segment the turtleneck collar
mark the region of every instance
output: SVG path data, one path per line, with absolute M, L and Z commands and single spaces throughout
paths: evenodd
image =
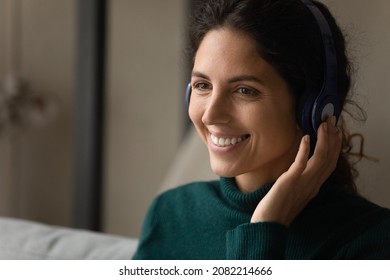
M 233 206 L 243 212 L 253 213 L 258 204 L 265 196 L 269 191 L 274 183 L 269 183 L 265 185 L 257 190 L 253 192 L 247 193 L 242 193 L 237 186 L 235 178 L 231 178 L 221 177 L 220 181 L 222 192 L 223 197 Z

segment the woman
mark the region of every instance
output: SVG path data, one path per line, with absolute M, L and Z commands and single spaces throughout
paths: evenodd
M 390 211 L 371 203 L 357 195 L 353 177 L 353 169 L 341 149 L 343 130 L 336 127 L 336 117 L 330 116 L 319 127 L 316 135 L 306 135 L 302 128 L 301 117 L 305 102 L 313 90 L 320 91 L 324 81 L 324 47 L 318 25 L 307 5 L 300 0 L 209 0 L 201 4 L 195 12 L 190 31 L 191 55 L 193 63 L 191 82 L 192 93 L 189 105 L 189 115 L 200 136 L 207 146 L 213 171 L 221 177 L 220 181 L 192 183 L 169 191 L 156 198 L 146 218 L 135 259 L 316 259 L 368 258 L 388 259 L 390 255 Z M 345 53 L 345 40 L 333 17 L 324 5 L 313 1 L 328 23 L 333 37 L 337 60 L 337 87 L 340 106 L 344 107 L 350 87 L 349 63 Z

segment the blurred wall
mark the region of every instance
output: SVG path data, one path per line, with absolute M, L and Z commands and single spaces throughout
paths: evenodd
M 184 74 L 183 70 L 184 60 L 184 14 L 186 1 L 180 0 L 113 0 L 109 2 L 108 57 L 108 81 L 107 81 L 105 159 L 104 210 L 103 222 L 105 232 L 138 236 L 145 213 L 157 191 L 170 165 L 179 141 L 183 124 L 182 116 L 184 109 Z
M 9 154 L 10 146 L 9 140 L 4 138 L 0 136 L 0 215 L 6 215 L 10 211 L 9 200 L 9 196 L 10 180 L 9 175 L 10 173 L 9 168 L 9 164 L 10 156 Z M 5 1 L 1 0 L 0 3 L 0 81 L 5 75 L 7 70 L 5 61 L 6 55 L 6 44 L 5 37 L 6 39 L 5 12 L 6 10 L 5 5 Z
M 356 70 L 354 89 L 355 98 L 366 111 L 368 118 L 364 124 L 350 120 L 351 132 L 360 132 L 365 136 L 364 150 L 366 154 L 379 159 L 378 163 L 364 159 L 358 164 L 360 175 L 358 183 L 362 194 L 381 205 L 390 207 L 390 190 L 389 186 L 390 178 L 390 148 L 387 142 L 390 136 L 390 116 L 389 112 L 390 100 L 390 81 L 389 77 L 390 65 L 390 38 L 388 30 L 390 23 L 389 13 L 390 9 L 390 0 L 375 0 L 371 1 L 357 0 L 340 1 L 334 0 L 323 0 L 324 4 L 328 4 L 346 33 L 351 57 Z
M 108 37 L 105 157 L 103 216 L 104 231 L 138 237 L 144 216 L 153 198 L 165 181 L 165 174 L 173 162 L 181 134 L 182 124 L 184 83 L 186 79 L 183 69 L 184 61 L 183 56 L 186 1 L 178 0 L 108 0 L 109 8 Z M 75 0 L 20 0 L 22 4 L 22 34 L 21 73 L 30 83 L 34 90 L 50 93 L 58 99 L 59 113 L 54 121 L 43 127 L 25 129 L 15 138 L 0 137 L 0 215 L 9 215 L 61 225 L 71 225 L 71 212 L 73 117 L 73 98 L 76 4 Z M 361 175 L 359 187 L 363 194 L 379 204 L 390 208 L 390 190 L 387 186 L 390 179 L 390 152 L 386 140 L 390 135 L 390 116 L 387 112 L 390 104 L 388 69 L 390 65 L 390 38 L 388 34 L 390 2 L 386 0 L 365 1 L 361 0 L 323 0 L 332 10 L 347 33 L 352 57 L 357 69 L 354 90 L 361 105 L 366 109 L 369 118 L 365 124 L 350 121 L 351 131 L 365 134 L 365 153 L 380 159 L 380 163 L 364 160 L 359 165 Z M 7 72 L 5 64 L 5 5 L 8 0 L 0 0 L 0 81 Z M 201 167 L 209 168 L 202 161 Z
M 54 119 L 46 125 L 41 127 L 29 127 L 19 131 L 14 137 L 0 135 L 0 215 L 4 215 L 34 220 L 61 225 L 70 225 L 71 219 L 72 153 L 73 117 L 73 93 L 75 20 L 76 2 L 71 0 L 20 0 L 20 56 L 20 74 L 29 84 L 32 91 L 50 94 L 55 100 L 58 112 Z M 8 53 L 6 53 L 7 31 L 6 21 L 9 2 L 18 0 L 0 0 L 0 83 L 8 71 L 6 63 Z
M 175 153 L 182 133 L 183 91 L 185 78 L 182 69 L 184 63 L 183 38 L 185 1 L 175 0 L 164 1 L 152 0 L 108 0 L 107 81 L 105 179 L 103 223 L 106 232 L 137 236 L 147 209 L 158 190 Z M 71 226 L 72 210 L 73 116 L 77 6 L 77 0 L 0 0 L 0 83 L 8 71 L 6 61 L 7 27 L 5 18 L 9 4 L 13 1 L 20 3 L 21 26 L 20 30 L 21 50 L 19 57 L 21 62 L 20 73 L 29 83 L 33 90 L 50 94 L 57 99 L 58 113 L 53 121 L 42 127 L 32 127 L 21 130 L 14 138 L 4 134 L 0 138 L 0 215 L 18 217 L 53 224 Z

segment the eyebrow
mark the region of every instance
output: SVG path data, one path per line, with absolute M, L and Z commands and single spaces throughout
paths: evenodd
M 256 82 L 263 85 L 264 83 L 264 82 L 255 76 L 251 75 L 241 75 L 230 78 L 228 81 L 228 83 L 233 83 L 243 81 L 251 81 Z M 210 80 L 210 78 L 205 74 L 198 71 L 193 71 L 192 73 L 192 77 L 197 77 L 206 79 Z

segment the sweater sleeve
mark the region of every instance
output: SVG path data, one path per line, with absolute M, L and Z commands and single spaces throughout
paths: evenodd
M 253 259 L 251 260 L 260 259 L 285 259 L 285 248 L 287 232 L 287 228 L 281 224 L 269 222 L 260 222 L 258 223 L 251 223 L 243 224 L 232 230 L 228 231 L 226 236 L 227 248 L 227 259 Z

